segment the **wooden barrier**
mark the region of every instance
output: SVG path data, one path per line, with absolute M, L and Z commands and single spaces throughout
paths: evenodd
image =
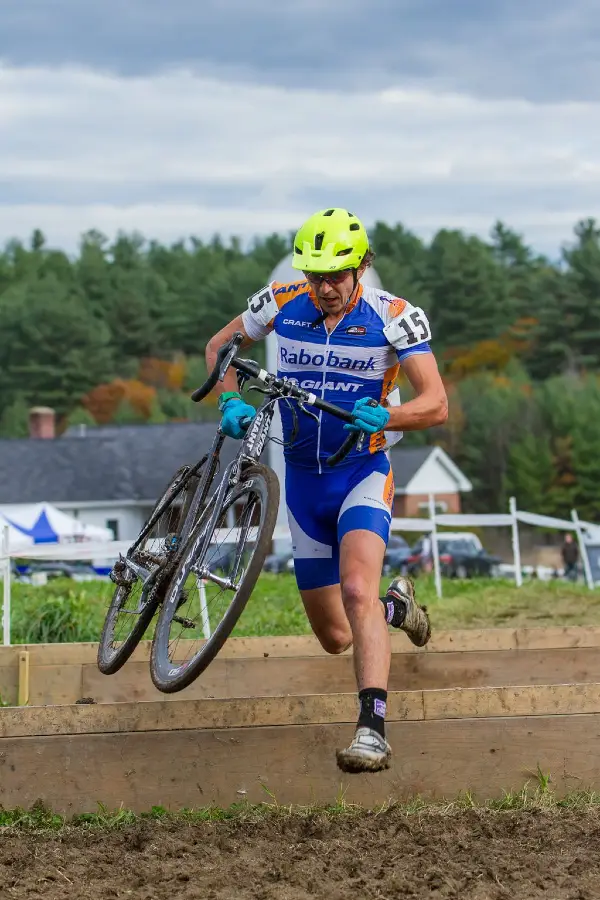
M 353 692 L 354 682 L 351 653 L 329 657 L 311 635 L 281 638 L 231 638 L 205 673 L 184 692 L 163 696 L 152 685 L 148 670 L 149 642 L 139 647 L 124 668 L 114 676 L 102 676 L 96 665 L 97 644 L 29 645 L 0 649 L 0 695 L 4 702 L 36 705 L 73 703 L 82 698 L 93 698 L 97 703 L 286 695 L 320 693 L 324 688 L 333 693 Z M 403 634 L 392 634 L 391 690 L 443 689 L 456 686 L 469 687 L 600 681 L 600 627 L 559 627 L 531 629 L 495 629 L 437 633 L 427 647 L 417 651 Z
M 142 811 L 158 804 L 171 809 L 230 804 L 237 801 L 292 803 L 328 803 L 340 798 L 370 806 L 411 797 L 453 797 L 465 790 L 481 798 L 520 788 L 527 779 L 535 783 L 538 769 L 549 776 L 558 795 L 577 788 L 600 789 L 600 684 L 551 685 L 435 691 L 395 692 L 389 694 L 388 735 L 394 750 L 392 769 L 374 776 L 344 776 L 335 765 L 335 750 L 349 741 L 356 718 L 356 696 L 342 694 L 321 696 L 115 704 L 3 710 L 0 716 L 0 805 L 26 808 L 39 799 L 59 812 L 73 813 L 96 810 L 98 803 Z

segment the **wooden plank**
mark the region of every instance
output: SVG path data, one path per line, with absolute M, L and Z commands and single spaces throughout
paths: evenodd
M 121 671 L 110 677 L 103 676 L 95 666 L 84 666 L 82 670 L 82 695 L 92 697 L 98 702 L 118 702 L 178 699 L 249 697 L 299 695 L 322 692 L 325 687 L 329 693 L 348 693 L 356 690 L 352 656 L 247 658 L 231 659 L 216 658 L 202 675 L 182 692 L 169 695 L 162 694 L 152 684 L 147 663 L 128 663 Z
M 342 796 L 346 802 L 372 807 L 390 801 L 400 801 L 419 796 L 428 799 L 454 798 L 467 790 L 480 799 L 502 796 L 505 791 L 518 791 L 527 781 L 535 786 L 537 767 L 550 778 L 558 797 L 574 789 L 600 790 L 600 715 L 573 715 L 565 716 L 391 722 L 387 732 L 394 751 L 391 770 L 376 775 L 346 776 L 336 768 L 335 750 L 349 742 L 353 728 L 340 724 L 213 730 L 7 738 L 0 746 L 0 802 L 4 808 L 29 807 L 38 800 L 59 812 L 69 814 L 97 811 L 99 802 L 111 809 L 126 808 L 141 812 L 157 804 L 172 810 L 216 805 L 226 807 L 238 801 L 296 804 L 333 803 Z
M 35 736 L 61 734 L 234 728 L 300 724 L 353 723 L 357 717 L 357 701 L 354 693 L 242 699 L 194 700 L 18 708 L 5 709 L 0 717 L 0 737 Z M 583 714 L 600 713 L 600 684 L 565 684 L 498 688 L 494 687 L 429 691 L 392 692 L 388 694 L 387 721 L 492 717 Z
M 16 705 L 18 697 L 18 664 L 10 668 L 7 667 L 0 669 L 0 699 L 3 704 Z
M 423 691 L 424 719 L 476 718 L 515 716 L 558 715 L 600 713 L 600 684 L 565 684 L 561 685 L 545 685 L 443 690 L 439 691 Z
M 331 694 L 300 697 L 275 697 L 252 699 L 163 701 L 157 702 L 15 708 L 6 709 L 0 717 L 0 737 L 86 733 L 180 730 L 203 728 L 221 728 L 297 724 L 313 724 L 333 722 L 351 723 L 356 721 L 358 713 L 356 694 Z M 420 718 L 423 714 L 422 692 L 406 692 L 402 694 L 390 695 L 389 714 L 392 719 Z
M 321 692 L 324 688 L 333 693 L 353 692 L 355 688 L 352 657 L 346 655 L 314 657 L 217 658 L 202 676 L 183 692 L 165 696 L 156 690 L 151 681 L 147 663 L 130 662 L 114 676 L 101 675 L 95 664 L 80 665 L 30 666 L 30 704 L 34 706 L 49 704 L 63 705 L 75 702 L 83 697 L 92 697 L 97 703 L 161 700 L 298 695 Z M 493 651 L 462 651 L 420 654 L 393 654 L 389 681 L 391 690 L 443 689 L 457 686 L 464 687 L 564 683 L 600 682 L 600 655 L 594 647 L 568 649 Z M 0 695 L 5 703 L 17 703 L 18 661 L 15 657 L 15 667 L 0 669 Z
M 95 664 L 57 668 L 43 667 L 32 670 L 32 705 L 73 703 L 81 697 L 92 697 L 97 703 L 138 701 L 298 695 L 321 692 L 325 686 L 330 693 L 354 692 L 355 688 L 353 661 L 349 655 L 315 657 L 217 658 L 200 678 L 182 692 L 170 695 L 161 694 L 152 684 L 147 663 L 131 662 L 113 676 L 102 675 Z M 566 683 L 600 682 L 600 655 L 594 647 L 573 649 L 488 651 L 463 651 L 421 654 L 394 654 L 391 661 L 390 690 L 443 689 L 453 687 L 463 687 Z
M 410 653 L 415 655 L 463 651 L 502 651 L 520 649 L 587 648 L 600 647 L 600 626 L 556 626 L 558 627 L 512 629 L 508 628 L 486 629 L 474 629 L 434 632 L 431 640 L 425 648 L 420 649 L 413 647 L 403 633 L 391 633 L 392 649 L 394 653 Z M 221 659 L 310 656 L 327 657 L 313 635 L 284 637 L 230 638 L 219 654 Z M 17 645 L 8 648 L 0 647 L 0 669 L 15 665 L 16 654 L 22 649 L 30 651 L 30 665 L 72 665 L 95 664 L 97 649 L 97 643 L 76 643 L 78 644 Z M 145 662 L 149 660 L 150 642 L 146 641 L 137 648 L 132 657 L 133 662 Z
M 392 658 L 390 681 L 390 690 L 437 689 L 463 687 L 600 682 L 600 654 L 596 648 L 566 648 L 541 650 L 463 651 L 421 654 L 395 654 Z
M 86 695 L 83 691 L 82 684 L 83 665 L 56 665 L 54 666 L 38 666 L 30 667 L 30 696 L 29 705 L 32 706 L 72 704 Z

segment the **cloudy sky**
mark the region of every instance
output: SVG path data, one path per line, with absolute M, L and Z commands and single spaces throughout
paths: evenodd
M 534 247 L 555 256 L 579 217 L 600 216 L 600 2 L 590 0 L 402 0 L 106 0 L 98 5 L 76 0 L 0 0 L 0 242 L 42 227 L 52 244 L 73 251 L 82 232 L 94 226 L 112 237 L 119 228 L 167 241 L 194 234 L 252 235 L 294 228 L 316 208 L 347 205 L 369 225 L 376 221 L 399 222 L 427 238 L 440 227 L 459 227 L 485 236 L 498 217 L 521 232 Z

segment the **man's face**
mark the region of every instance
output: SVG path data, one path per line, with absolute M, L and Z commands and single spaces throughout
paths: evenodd
M 306 272 L 304 273 L 324 313 L 335 316 L 343 312 L 354 290 L 355 285 L 354 276 L 355 269 L 348 269 L 337 272 L 321 274 Z

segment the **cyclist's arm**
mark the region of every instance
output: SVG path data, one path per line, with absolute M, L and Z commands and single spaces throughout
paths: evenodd
M 401 361 L 401 365 L 415 393 L 415 397 L 400 406 L 388 407 L 390 418 L 385 430 L 396 431 L 420 430 L 445 423 L 448 415 L 448 404 L 447 397 L 434 354 L 430 352 L 409 355 Z
M 207 345 L 205 354 L 207 370 L 210 374 L 216 363 L 218 349 L 229 340 L 237 332 L 244 334 L 244 340 L 241 346 L 242 350 L 255 342 L 248 335 L 243 323 L 243 317 L 240 315 L 230 322 L 215 335 L 210 339 Z M 238 391 L 236 370 L 230 368 L 224 378 L 223 382 L 218 382 L 214 389 L 216 396 L 220 396 L 223 392 Z
M 440 375 L 435 357 L 430 347 L 431 332 L 426 313 L 419 307 L 413 306 L 402 298 L 396 298 L 388 307 L 387 323 L 384 328 L 384 332 L 390 344 L 396 351 L 399 361 L 415 393 L 415 398 L 399 406 L 388 406 L 390 418 L 385 430 L 398 431 L 422 430 L 446 422 L 448 414 L 448 404 L 446 392 Z

